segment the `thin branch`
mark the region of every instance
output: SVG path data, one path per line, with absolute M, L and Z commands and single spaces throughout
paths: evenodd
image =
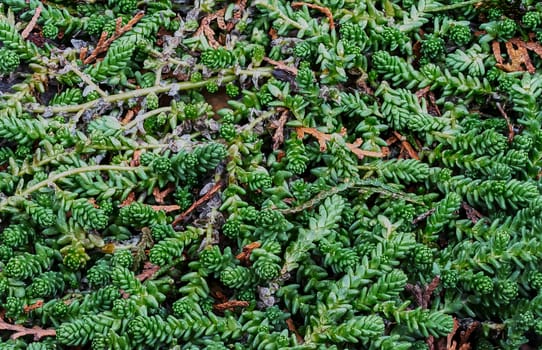
M 25 313 L 27 313 L 36 309 L 38 309 L 42 307 L 44 303 L 43 300 L 38 300 L 33 304 L 29 305 L 25 305 L 24 308 L 23 307 Z
M 236 256 L 236 259 L 240 260 L 243 264 L 248 264 L 250 257 L 251 254 L 253 250 L 258 248 L 262 245 L 261 244 L 260 242 L 253 242 L 243 247 L 242 252 Z
M 512 142 L 515 135 L 512 123 L 511 123 L 510 119 L 505 111 L 499 102 L 496 102 L 496 105 L 499 111 L 506 121 L 508 129 L 508 142 L 510 143 Z
M 143 167 L 131 167 L 112 165 L 94 165 L 85 167 L 70 169 L 51 176 L 47 179 L 37 183 L 30 187 L 25 190 L 19 194 L 5 198 L 0 204 L 0 212 L 3 211 L 10 202 L 17 199 L 23 198 L 42 188 L 54 183 L 59 180 L 66 177 L 82 173 L 98 171 L 135 171 L 147 168 Z
M 97 57 L 100 54 L 107 51 L 112 42 L 121 36 L 125 33 L 131 30 L 134 25 L 145 15 L 144 11 L 139 11 L 125 26 L 121 26 L 122 19 L 117 17 L 116 27 L 115 31 L 110 38 L 106 39 L 107 35 L 107 32 L 103 32 L 94 51 L 84 60 L 83 64 L 89 64 L 93 62 Z
M 284 127 L 288 119 L 288 115 L 289 111 L 288 109 L 284 108 L 280 117 L 277 121 L 274 121 L 271 125 L 271 127 L 275 129 L 275 131 L 273 137 L 272 136 L 273 142 L 273 150 L 277 150 L 282 144 L 284 141 Z
M 161 210 L 166 212 L 170 212 L 179 210 L 182 208 L 178 205 L 151 205 L 151 208 L 156 211 L 160 211 Z
M 393 133 L 396 137 L 401 142 L 401 146 L 405 149 L 409 156 L 413 159 L 420 160 L 418 154 L 414 149 L 410 143 L 406 140 L 406 138 L 396 131 L 393 131 Z
M 293 318 L 289 318 L 285 321 L 289 331 L 293 332 L 295 334 L 298 344 L 302 344 L 304 343 L 304 339 L 303 338 L 298 331 L 292 319 Z
M 320 149 L 323 153 L 327 147 L 326 142 L 330 141 L 333 135 L 334 134 L 328 134 L 321 132 L 314 128 L 300 127 L 296 128 L 298 138 L 303 138 L 305 134 L 309 134 L 317 139 L 320 146 Z M 358 139 L 353 143 L 345 143 L 347 148 L 353 153 L 360 159 L 363 159 L 365 156 L 378 158 L 382 158 L 388 155 L 384 148 L 381 152 L 369 151 L 360 149 L 359 147 L 362 143 L 362 139 Z M 342 132 L 341 136 L 345 136 L 345 132 Z
M 429 307 L 431 298 L 433 293 L 436 289 L 440 283 L 440 278 L 439 276 L 435 276 L 433 280 L 424 288 L 423 297 L 423 303 L 422 307 L 426 309 Z
M 283 62 L 281 61 L 277 61 L 267 57 L 264 57 L 263 60 L 269 63 L 277 68 L 277 69 L 286 71 L 296 76 L 298 72 L 297 68 L 288 66 Z
M 105 97 L 109 95 L 101 89 L 98 85 L 96 85 L 88 75 L 80 71 L 75 64 L 70 64 L 69 67 L 70 70 L 80 77 L 82 81 L 88 85 L 102 97 Z
M 243 301 L 233 300 L 232 301 L 228 301 L 223 303 L 213 305 L 213 309 L 220 312 L 224 312 L 226 310 L 232 310 L 237 307 L 247 307 L 251 304 L 247 301 Z
M 290 6 L 295 7 L 307 6 L 308 8 L 312 8 L 317 10 L 321 12 L 328 18 L 330 25 L 330 30 L 332 30 L 335 28 L 333 16 L 331 11 L 329 8 L 309 3 L 303 2 L 293 2 Z
M 157 187 L 154 188 L 152 193 L 155 200 L 158 204 L 163 205 L 164 205 L 165 201 L 165 197 L 174 191 L 175 191 L 175 187 L 173 184 L 169 184 L 166 189 L 162 191 Z
M 424 220 L 432 214 L 437 209 L 433 208 L 429 210 L 419 215 L 419 216 L 412 220 L 412 225 L 415 225 L 420 222 Z
M 190 206 L 187 210 L 176 217 L 172 224 L 172 227 L 176 225 L 186 218 L 190 213 L 202 204 L 212 198 L 214 194 L 220 190 L 222 186 L 222 183 L 218 182 L 220 183 L 215 184 L 212 188 L 199 199 Z
M 475 224 L 476 223 L 481 219 L 483 218 L 483 215 L 475 209 L 469 205 L 465 202 L 462 203 L 462 208 L 465 210 L 467 218 L 471 220 L 471 222 Z
M 40 6 L 35 9 L 35 12 L 32 18 L 25 28 L 21 34 L 22 38 L 25 39 L 27 38 L 30 33 L 31 33 L 37 22 L 42 10 L 42 6 Z
M 141 273 L 136 276 L 137 279 L 142 282 L 152 277 L 160 270 L 160 266 L 156 265 L 153 264 L 147 261 L 144 265 L 143 270 Z
M 56 336 L 56 330 L 52 329 L 43 329 L 36 326 L 32 328 L 27 328 L 23 326 L 10 324 L 5 321 L 0 317 L 0 330 L 7 331 L 11 331 L 16 332 L 9 337 L 12 339 L 17 339 L 25 336 L 32 335 L 34 340 L 37 341 L 44 337 L 51 336 Z
M 162 86 L 156 86 L 143 89 L 139 89 L 108 96 L 101 99 L 96 99 L 83 104 L 62 106 L 58 105 L 52 106 L 45 106 L 41 105 L 27 108 L 30 112 L 39 113 L 49 112 L 54 114 L 63 113 L 73 113 L 81 111 L 83 109 L 89 109 L 101 103 L 112 103 L 138 97 L 145 96 L 151 93 L 155 93 L 157 94 L 170 91 L 170 90 L 175 89 L 179 91 L 186 90 L 196 89 L 204 87 L 210 82 L 218 81 L 219 80 L 223 83 L 228 83 L 237 79 L 236 75 L 232 74 L 221 77 L 217 77 L 198 82 L 182 82 L 169 84 Z

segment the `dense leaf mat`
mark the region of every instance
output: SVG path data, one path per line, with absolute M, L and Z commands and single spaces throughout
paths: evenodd
M 542 145 L 541 75 L 542 6 L 533 0 L 422 1 L 406 0 L 313 0 L 305 3 L 280 0 L 197 1 L 103 0 L 69 1 L 1 0 L 0 11 L 0 349 L 491 349 L 536 349 L 542 342 L 542 199 L 540 181 Z

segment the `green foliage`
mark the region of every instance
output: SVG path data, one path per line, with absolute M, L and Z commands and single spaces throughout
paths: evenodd
M 422 42 L 421 47 L 421 51 L 423 58 L 428 61 L 432 61 L 440 58 L 444 54 L 445 44 L 444 40 L 434 35 L 425 38 Z
M 227 68 L 232 66 L 235 62 L 235 55 L 230 51 L 223 48 L 219 48 L 214 50 L 207 50 L 202 52 L 201 57 L 201 62 L 206 66 L 212 69 L 223 68 Z
M 0 74 L 4 74 L 13 72 L 17 69 L 20 63 L 20 59 L 16 52 L 15 52 L 3 47 L 0 50 Z
M 54 39 L 58 36 L 59 32 L 59 30 L 57 26 L 56 26 L 52 23 L 47 23 L 42 27 L 43 36 L 50 39 Z
M 513 349 L 541 347 L 542 322 L 541 221 L 542 89 L 541 61 L 534 40 L 541 37 L 541 7 L 534 1 L 455 1 L 413 0 L 323 1 L 309 4 L 270 0 L 231 3 L 216 1 L 70 1 L 5 0 L 0 3 L 0 271 L 0 348 L 26 349 L 81 348 L 122 350 L 143 349 L 423 349 L 447 343 L 452 330 L 458 347 Z M 530 55 L 513 54 L 523 40 Z
M 456 44 L 461 46 L 465 45 L 469 43 L 471 39 L 471 34 L 470 29 L 468 26 L 462 25 L 455 25 L 450 28 L 448 35 L 450 40 Z
M 1 51 L 3 58 L 9 59 L 6 61 L 2 59 L 2 74 L 6 71 L 11 71 L 16 68 L 15 63 L 19 64 L 17 57 L 22 59 L 31 61 L 38 59 L 40 55 L 38 47 L 30 41 L 24 40 L 15 27 L 6 17 L 0 15 L 0 40 L 3 44 L 2 51 Z

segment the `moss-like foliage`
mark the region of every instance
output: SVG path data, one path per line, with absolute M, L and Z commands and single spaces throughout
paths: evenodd
M 542 7 L 535 1 L 382 0 L 289 2 L 284 0 L 212 1 L 73 1 L 3 0 L 0 9 L 0 349 L 346 349 L 440 349 L 449 344 L 458 349 L 498 349 L 541 348 L 542 344 L 542 196 L 540 182 L 542 147 L 542 42 Z

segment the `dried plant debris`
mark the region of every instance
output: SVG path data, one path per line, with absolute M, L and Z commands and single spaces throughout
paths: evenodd
M 7 349 L 142 349 L 390 349 L 536 349 L 542 347 L 542 195 L 540 187 L 542 146 L 542 5 L 532 0 L 394 0 L 324 1 L 246 0 L 157 1 L 113 0 L 76 1 L 2 0 L 0 4 L 0 350 Z

